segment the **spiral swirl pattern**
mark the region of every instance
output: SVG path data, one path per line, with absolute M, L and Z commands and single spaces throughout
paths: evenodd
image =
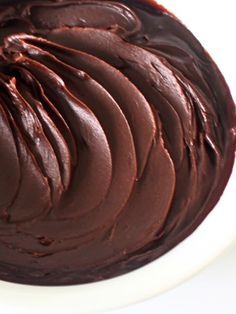
M 110 277 L 138 267 L 158 257 L 182 240 L 196 228 L 214 206 L 224 189 L 232 168 L 235 148 L 235 109 L 228 88 L 216 66 L 193 35 L 175 18 L 162 8 L 147 1 L 125 1 L 73 0 L 48 1 L 24 1 L 20 4 L 0 5 L 0 120 L 1 124 L 0 143 L 0 250 L 0 279 L 19 282 L 48 285 L 68 284 L 88 282 Z

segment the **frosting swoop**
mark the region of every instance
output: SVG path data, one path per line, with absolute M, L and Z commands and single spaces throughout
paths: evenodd
M 99 280 L 127 272 L 157 258 L 188 236 L 202 221 L 215 205 L 223 191 L 231 171 L 234 159 L 236 132 L 236 121 L 235 108 L 228 88 L 217 67 L 196 39 L 176 18 L 152 1 L 101 1 L 97 0 L 48 1 L 22 1 L 18 3 L 0 5 L 0 243 L 0 279 L 30 284 L 52 285 L 75 284 Z

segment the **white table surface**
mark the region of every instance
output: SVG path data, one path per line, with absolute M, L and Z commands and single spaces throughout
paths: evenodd
M 130 306 L 125 308 L 104 313 L 102 314 L 186 314 L 236 314 L 236 245 L 197 275 L 176 288 L 146 302 Z M 13 306 L 0 304 L 0 314 L 32 314 L 25 311 L 21 311 Z M 50 314 L 50 312 L 41 313 L 35 309 L 34 314 Z M 68 312 L 64 314 L 70 314 L 70 308 L 68 304 Z
M 140 304 L 130 306 L 126 308 L 105 313 L 107 314 L 159 314 L 224 314 L 236 314 L 236 246 L 228 251 L 221 257 L 203 271 L 191 279 L 174 289 L 160 296 Z

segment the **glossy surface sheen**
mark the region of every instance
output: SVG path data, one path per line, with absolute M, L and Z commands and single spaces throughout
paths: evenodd
M 56 285 L 81 283 L 99 280 L 127 272 L 157 258 L 188 236 L 201 222 L 214 206 L 222 193 L 231 171 L 235 153 L 235 108 L 227 86 L 216 66 L 193 35 L 172 15 L 150 1 L 23 1 L 19 4 L 0 4 L 0 119 L 1 123 L 0 144 L 0 217 L 0 279 L 31 284 Z

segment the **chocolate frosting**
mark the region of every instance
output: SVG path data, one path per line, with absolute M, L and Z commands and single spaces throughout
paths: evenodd
M 155 259 L 173 247 L 193 232 L 215 205 L 223 191 L 231 172 L 235 154 L 236 126 L 235 107 L 228 88 L 218 68 L 191 32 L 175 17 L 153 1 L 48 0 L 40 1 L 0 1 L 0 174 L 0 279 L 21 283 L 45 285 L 60 285 L 90 282 L 112 277 L 137 268 Z

